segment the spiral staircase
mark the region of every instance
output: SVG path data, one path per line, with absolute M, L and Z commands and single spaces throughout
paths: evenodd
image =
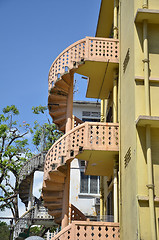
M 25 163 L 22 168 L 19 175 L 19 196 L 21 200 L 25 205 L 27 208 L 28 206 L 28 202 L 30 198 L 32 200 L 32 204 L 31 208 L 22 215 L 19 220 L 15 223 L 14 230 L 14 235 L 13 239 L 22 239 L 26 236 L 29 231 L 31 225 L 43 225 L 47 227 L 51 227 L 55 224 L 53 220 L 53 217 L 48 214 L 48 210 L 43 206 L 43 201 L 36 199 L 31 193 L 31 197 L 30 194 L 30 186 L 32 185 L 33 177 L 35 171 L 44 171 L 44 164 L 46 153 L 47 152 L 43 152 L 34 156 Z
M 44 170 L 44 178 L 42 192 L 42 197 L 44 201 L 44 206 L 48 208 L 48 213 L 53 216 L 56 223 L 60 224 L 62 219 L 62 212 L 64 204 L 64 188 L 67 175 L 67 171 L 68 165 L 75 157 L 87 161 L 86 174 L 95 175 L 108 176 L 112 174 L 113 168 L 113 160 L 119 152 L 119 144 L 118 135 L 119 125 L 112 123 L 90 123 L 86 122 L 81 124 L 72 125 L 74 128 L 63 135 L 60 139 L 55 142 L 46 155 Z M 113 39 L 86 37 L 86 38 L 78 41 L 67 48 L 56 58 L 51 67 L 49 73 L 49 95 L 48 100 L 49 112 L 54 121 L 61 131 L 65 132 L 65 129 L 67 121 L 67 113 L 69 93 L 74 72 L 87 76 L 89 80 L 88 82 L 87 97 L 102 98 L 107 98 L 113 85 L 113 69 L 117 67 L 119 62 L 119 41 Z M 98 169 L 94 171 L 93 166 L 98 165 Z M 103 164 L 107 167 L 103 169 Z M 107 87 L 103 86 L 107 83 Z M 98 155 L 100 153 L 100 160 L 98 156 Z M 94 91 L 94 85 L 96 89 Z
M 34 156 L 25 163 L 22 168 L 19 175 L 19 196 L 21 200 L 25 205 L 26 207 L 28 206 L 28 202 L 29 196 L 30 187 L 33 177 L 35 171 L 44 171 L 44 164 L 45 160 L 46 152 L 43 152 Z
M 62 52 L 55 60 L 50 68 L 48 80 L 49 84 L 49 95 L 48 100 L 49 112 L 54 122 L 59 128 L 61 131 L 65 131 L 67 106 L 67 101 L 68 97 L 69 89 L 71 85 L 72 77 L 74 73 L 78 73 L 86 76 L 91 80 L 88 84 L 87 97 L 102 98 L 106 98 L 108 95 L 112 86 L 112 69 L 118 66 L 119 60 L 119 40 L 100 38 L 87 37 L 83 39 L 78 41 L 71 45 Z M 107 86 L 100 90 L 103 79 L 101 75 L 106 72 L 104 78 L 108 77 L 107 78 Z M 96 85 L 96 89 L 92 91 L 94 85 Z M 97 82 L 97 78 L 98 80 L 98 85 Z

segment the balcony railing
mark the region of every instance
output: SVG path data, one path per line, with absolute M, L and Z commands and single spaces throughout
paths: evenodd
M 60 240 L 65 239 L 78 240 L 89 239 L 93 240 L 100 239 L 98 240 L 105 239 L 109 239 L 118 240 L 120 239 L 119 224 L 117 223 L 99 222 L 83 221 L 75 221 L 73 222 L 61 231 L 54 237 L 53 236 L 52 240 Z
M 89 60 L 90 61 L 112 62 L 117 63 L 119 62 L 119 40 L 111 39 L 107 38 L 87 37 L 85 38 L 80 40 L 71 45 L 67 48 L 56 58 L 51 67 L 49 73 L 49 91 L 55 83 L 60 77 L 60 75 L 62 75 L 67 72 L 71 69 L 75 68 L 76 64 L 78 64 L 81 62 Z
M 44 169 L 44 180 L 47 179 L 47 174 L 53 170 L 61 166 L 62 165 L 64 165 L 67 160 L 75 158 L 77 154 L 81 153 L 85 150 L 91 150 L 114 151 L 119 151 L 119 141 L 118 130 L 119 126 L 118 124 L 110 123 L 109 123 L 86 122 L 76 127 L 66 134 L 61 137 L 50 149 L 47 154 Z

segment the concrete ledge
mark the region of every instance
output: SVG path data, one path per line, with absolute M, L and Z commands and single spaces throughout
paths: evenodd
M 152 116 L 140 115 L 135 122 L 137 127 L 146 127 L 144 126 L 149 125 L 153 128 L 159 128 L 159 116 Z
M 159 10 L 155 9 L 137 9 L 137 11 L 135 17 L 134 22 L 138 23 L 142 23 L 145 19 L 146 21 L 147 19 L 148 23 L 155 24 L 159 24 Z
M 138 202 L 139 201 L 149 201 L 149 196 L 143 196 L 137 195 Z M 155 197 L 154 200 L 155 202 L 159 202 L 159 197 Z

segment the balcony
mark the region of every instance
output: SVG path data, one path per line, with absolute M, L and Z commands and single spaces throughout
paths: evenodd
M 77 240 L 90 239 L 94 240 L 97 239 L 107 239 L 120 240 L 119 225 L 118 223 L 99 222 L 83 221 L 73 221 L 72 224 L 69 225 L 61 231 L 54 237 L 53 236 L 52 240 L 72 239 L 79 239 Z
M 113 83 L 113 74 L 114 69 L 118 67 L 119 59 L 119 40 L 104 38 L 91 37 L 87 37 L 83 39 L 78 41 L 71 45 L 67 48 L 56 58 L 51 67 L 49 73 L 49 93 L 48 102 L 50 114 L 52 117 L 55 123 L 59 126 L 60 130 L 64 131 L 66 120 L 66 109 L 68 93 L 70 85 L 71 77 L 73 73 L 78 73 L 87 76 L 89 80 L 88 83 L 87 93 L 87 97 L 100 98 L 108 98 L 109 93 L 112 89 Z
M 55 169 L 62 169 L 66 162 L 71 159 L 78 158 L 88 161 L 86 172 L 86 174 L 108 176 L 112 174 L 113 168 L 113 160 L 118 153 L 119 149 L 119 141 L 118 137 L 119 133 L 118 134 L 119 125 L 112 123 L 100 123 L 94 122 L 92 123 L 86 122 L 76 127 L 66 134 L 61 137 L 51 148 L 47 153 L 46 158 L 44 170 L 45 172 L 44 179 L 48 179 L 47 178 L 48 173 Z M 96 166 L 95 170 L 92 169 Z

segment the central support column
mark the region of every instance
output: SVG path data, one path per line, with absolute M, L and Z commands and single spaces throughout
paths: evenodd
M 30 210 L 33 205 L 33 193 L 32 195 L 33 191 L 33 188 L 34 174 L 32 174 L 31 178 L 29 191 L 28 204 L 27 210 Z
M 66 227 L 69 223 L 69 196 L 70 180 L 70 163 L 68 163 L 67 166 L 66 174 L 65 183 L 63 197 L 63 201 L 62 214 L 62 218 L 61 227 L 62 229 Z
M 113 122 L 116 123 L 118 122 L 118 86 L 117 88 L 118 80 L 117 82 L 118 78 L 118 74 L 117 70 L 114 70 L 114 74 L 113 87 Z
M 66 120 L 66 126 L 65 131 L 66 133 L 72 129 L 72 123 L 73 107 L 73 79 L 74 77 L 73 73 L 70 73 L 70 85 L 68 95 L 67 101 L 67 105 Z
M 65 180 L 64 189 L 63 198 L 62 215 L 61 227 L 62 229 L 66 227 L 69 223 L 69 199 L 70 181 L 70 163 L 67 163 L 66 177 Z M 72 128 L 72 123 L 73 105 L 73 80 L 74 76 L 71 72 L 70 74 L 70 84 L 68 96 L 67 101 L 67 105 L 66 122 L 66 127 L 65 131 L 66 133 L 70 131 Z

